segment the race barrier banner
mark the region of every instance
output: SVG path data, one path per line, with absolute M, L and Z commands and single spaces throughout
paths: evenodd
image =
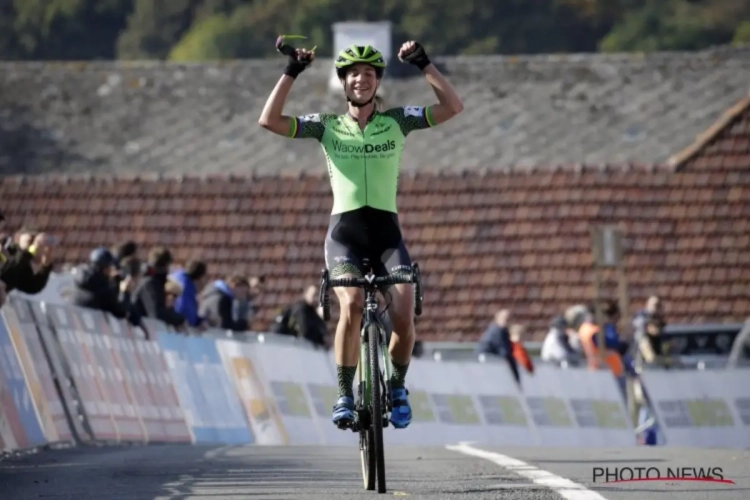
M 641 377 L 669 446 L 689 446 L 719 448 L 733 448 L 746 449 L 750 448 L 750 392 L 748 385 L 750 378 L 750 369 L 730 369 L 711 371 L 644 371 Z
M 47 444 L 47 439 L 44 432 L 44 427 L 34 401 L 33 391 L 39 392 L 38 381 L 24 372 L 24 366 L 29 366 L 30 362 L 25 356 L 26 352 L 17 350 L 14 340 L 15 334 L 11 334 L 8 324 L 8 317 L 12 315 L 12 311 L 3 311 L 0 323 L 0 370 L 4 379 L 2 391 L 4 395 L 3 409 L 9 428 L 13 430 L 13 439 L 18 447 L 33 447 Z
M 145 323 L 145 331 L 97 311 L 13 297 L 3 306 L 0 324 L 0 452 L 60 442 L 106 442 L 286 445 L 319 444 L 357 446 L 358 434 L 337 429 L 329 419 L 339 391 L 332 353 L 293 343 L 274 341 L 275 335 L 260 334 L 241 339 L 227 337 L 224 331 L 196 336 L 176 333 L 153 318 Z M 413 359 L 407 380 L 414 419 L 408 430 L 386 429 L 384 435 L 387 445 L 445 445 L 469 440 L 491 446 L 625 447 L 638 445 L 617 380 L 607 370 L 565 369 L 540 364 L 532 375 L 524 372 L 518 384 L 504 361 L 468 362 Z M 750 370 L 646 372 L 641 376 L 669 445 L 750 448 L 750 397 L 745 389 Z
M 256 345 L 225 340 L 219 340 L 218 344 L 219 350 L 233 386 L 237 392 L 244 409 L 247 420 L 255 439 L 256 444 L 269 445 L 289 444 L 289 440 L 284 424 L 281 420 L 278 409 L 273 398 L 269 396 L 264 381 L 255 364 Z
M 31 392 L 41 417 L 47 441 L 52 442 L 72 442 L 74 437 L 69 424 L 62 401 L 55 386 L 54 376 L 50 368 L 45 352 L 29 302 L 21 299 L 10 299 L 12 306 L 7 309 L 7 324 L 20 359 L 24 365 L 24 371 L 27 375 L 27 381 L 31 388 Z
M 616 380 L 609 371 L 591 371 L 584 369 L 563 370 L 556 367 L 539 365 L 532 376 L 523 379 L 523 393 L 541 444 L 552 446 L 578 446 L 581 442 L 593 447 L 620 447 L 633 445 L 634 429 L 627 417 L 627 411 Z
M 232 444 L 252 442 L 252 436 L 237 394 L 229 380 L 216 346 L 216 340 L 207 338 L 192 337 L 166 332 L 157 335 L 177 390 L 178 397 L 192 431 L 195 443 L 221 443 Z

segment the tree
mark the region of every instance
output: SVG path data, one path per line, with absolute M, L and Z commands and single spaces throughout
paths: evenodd
M 12 8 L 6 4 L 2 11 L 4 15 L 13 15 L 12 23 L 3 16 L 7 27 L 13 26 L 10 32 L 14 34 L 13 46 L 18 56 L 26 59 L 57 60 L 113 59 L 114 55 L 114 42 L 119 31 L 124 27 L 126 17 L 132 5 L 132 0 L 13 0 Z
M 746 21 L 739 25 L 736 30 L 734 34 L 733 43 L 738 44 L 750 43 L 750 21 Z
M 661 0 L 657 2 L 647 2 L 642 8 L 627 13 L 622 21 L 601 41 L 600 49 L 607 52 L 625 51 L 690 50 L 695 50 L 712 45 L 726 42 L 728 34 L 716 23 L 707 22 L 704 6 L 683 0 Z
M 202 61 L 228 59 L 240 57 L 247 44 L 248 27 L 244 26 L 241 21 L 236 15 L 228 16 L 224 14 L 215 14 L 196 23 L 170 51 L 169 59 L 175 61 Z
M 117 42 L 117 53 L 119 59 L 165 59 L 172 48 L 188 30 L 193 22 L 195 9 L 202 4 L 201 0 L 135 0 L 134 10 L 127 20 L 127 27 L 121 34 Z

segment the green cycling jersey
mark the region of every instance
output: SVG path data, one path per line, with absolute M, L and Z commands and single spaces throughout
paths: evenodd
M 374 113 L 363 131 L 356 120 L 348 114 L 312 114 L 293 118 L 289 135 L 293 138 L 314 138 L 320 142 L 326 157 L 334 201 L 331 214 L 346 212 L 367 206 L 397 214 L 397 192 L 401 158 L 406 136 L 412 131 L 428 128 L 435 125 L 429 106 L 405 106 Z

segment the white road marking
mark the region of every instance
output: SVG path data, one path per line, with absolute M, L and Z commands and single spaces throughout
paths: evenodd
M 449 445 L 445 447 L 449 450 L 484 459 L 492 462 L 514 473 L 530 480 L 535 484 L 546 487 L 554 491 L 567 500 L 608 500 L 598 493 L 590 490 L 584 486 L 567 479 L 528 464 L 520 460 L 497 453 L 487 451 L 472 447 L 470 444 L 462 442 L 457 445 Z
M 236 447 L 238 445 L 229 444 L 231 445 L 226 445 L 216 449 L 210 450 L 206 452 L 204 457 L 208 459 L 212 459 L 216 458 L 220 455 L 232 448 Z

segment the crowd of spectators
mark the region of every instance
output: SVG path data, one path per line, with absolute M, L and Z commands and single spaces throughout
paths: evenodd
M 676 361 L 668 355 L 668 344 L 661 339 L 666 324 L 662 304 L 658 296 L 649 297 L 644 309 L 638 312 L 632 320 L 632 329 L 628 341 L 617 328 L 622 316 L 617 301 L 605 300 L 599 305 L 604 321 L 602 328 L 597 324 L 593 306 L 582 304 L 572 306 L 553 319 L 542 344 L 540 356 L 543 362 L 566 366 L 587 366 L 595 370 L 605 365 L 618 377 L 623 375 L 637 364 L 658 362 L 668 366 Z M 481 354 L 498 356 L 507 360 L 516 379 L 520 382 L 518 364 L 522 365 L 528 373 L 533 373 L 533 365 L 522 342 L 524 327 L 510 322 L 510 310 L 504 309 L 497 313 L 479 340 L 476 351 Z M 604 352 L 600 353 L 600 334 L 603 329 Z
M 140 327 L 143 318 L 157 319 L 179 331 L 199 334 L 208 330 L 227 330 L 238 333 L 251 331 L 257 310 L 256 302 L 265 282 L 264 277 L 235 274 L 211 280 L 209 263 L 201 260 L 193 260 L 177 266 L 169 249 L 159 246 L 148 251 L 145 261 L 141 260 L 139 248 L 132 240 L 116 248 L 98 247 L 91 252 L 89 262 L 75 271 L 75 290 L 72 296 L 72 303 L 77 306 L 100 310 Z M 304 339 L 316 347 L 328 349 L 331 344 L 328 328 L 317 305 L 317 288 L 310 285 L 299 301 L 282 310 L 273 325 L 264 325 L 263 330 Z
M 594 306 L 580 304 L 572 306 L 553 319 L 542 345 L 540 356 L 542 362 L 564 367 L 585 366 L 593 370 L 602 369 L 610 370 L 620 384 L 623 398 L 627 401 L 628 383 L 633 390 L 631 397 L 637 400 L 638 422 L 644 429 L 640 436 L 642 444 L 655 445 L 657 430 L 652 418 L 652 411 L 638 375 L 644 365 L 656 365 L 666 368 L 676 367 L 679 358 L 670 354 L 670 345 L 663 335 L 666 324 L 663 305 L 660 297 L 652 296 L 647 301 L 644 308 L 636 313 L 630 324 L 630 328 L 623 336 L 618 328 L 621 318 L 621 312 L 617 301 L 604 300 L 598 305 L 603 318 L 601 328 L 597 322 Z M 529 374 L 534 374 L 534 366 L 522 342 L 523 326 L 516 324 L 510 324 L 510 310 L 500 310 L 479 340 L 477 350 L 479 354 L 495 356 L 506 360 L 517 383 L 521 385 L 519 365 L 523 366 Z
M 104 311 L 120 319 L 127 319 L 133 326 L 141 326 L 144 318 L 158 319 L 180 332 L 198 333 L 213 329 L 245 332 L 251 330 L 257 310 L 256 302 L 265 283 L 264 277 L 235 274 L 211 280 L 209 264 L 198 259 L 181 264 L 175 263 L 171 251 L 163 247 L 151 248 L 142 259 L 141 250 L 135 242 L 129 241 L 115 248 L 98 247 L 92 250 L 87 263 L 74 269 L 74 289 L 70 298 L 72 305 Z M 56 240 L 53 236 L 30 227 L 23 227 L 12 235 L 0 237 L 0 308 L 5 303 L 7 294 L 15 290 L 34 296 L 46 287 L 55 264 L 54 255 Z M 328 349 L 332 344 L 327 326 L 317 305 L 317 287 L 309 286 L 299 301 L 280 311 L 279 318 L 270 325 L 262 325 L 261 329 L 304 339 L 317 347 Z M 0 234 L 4 234 L 4 216 L 0 212 Z
M 297 301 L 279 309 L 271 325 L 254 325 L 258 299 L 265 283 L 264 276 L 245 276 L 236 274 L 211 280 L 209 263 L 201 260 L 192 260 L 181 265 L 175 262 L 169 249 L 162 247 L 151 248 L 143 258 L 142 251 L 134 241 L 128 241 L 116 248 L 98 247 L 90 252 L 88 262 L 73 269 L 74 288 L 70 297 L 71 304 L 108 313 L 119 319 L 125 319 L 135 326 L 143 326 L 144 317 L 159 320 L 179 332 L 199 334 L 210 329 L 248 332 L 253 328 L 302 339 L 317 348 L 331 349 L 333 339 L 318 302 L 318 287 L 310 283 Z M 54 257 L 55 237 L 25 226 L 12 236 L 4 236 L 0 241 L 0 308 L 4 303 L 8 293 L 15 289 L 32 296 L 45 288 L 55 264 Z M 415 355 L 420 356 L 422 345 L 419 341 L 415 346 Z M 0 212 L 0 235 L 5 219 Z M 385 314 L 386 328 L 391 327 Z

